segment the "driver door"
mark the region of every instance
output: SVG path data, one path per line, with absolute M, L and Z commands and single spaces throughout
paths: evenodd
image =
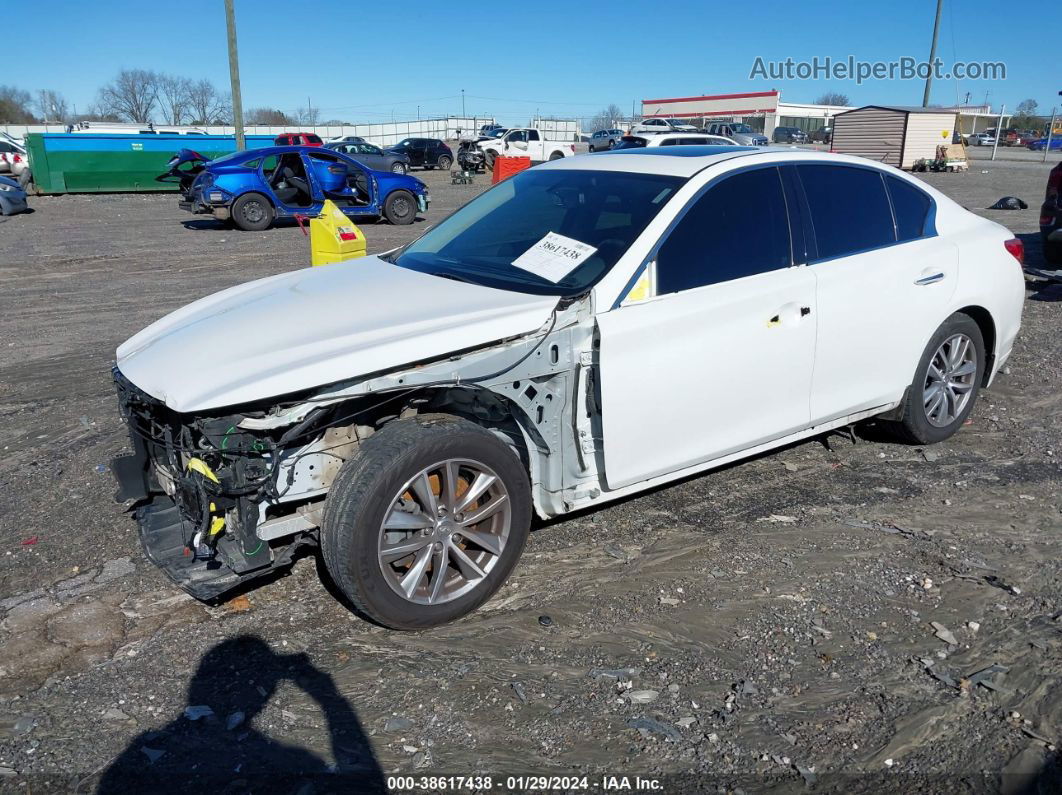
M 648 296 L 599 314 L 601 397 L 605 478 L 611 490 L 684 469 L 782 437 L 808 426 L 816 329 L 815 276 L 792 251 L 803 251 L 802 235 L 793 247 L 781 174 L 777 167 L 760 167 L 722 177 L 688 205 L 651 256 L 650 273 L 655 275 Z

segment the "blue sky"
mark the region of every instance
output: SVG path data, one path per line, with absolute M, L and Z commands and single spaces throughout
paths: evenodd
M 534 114 L 585 118 L 611 102 L 629 110 L 633 100 L 780 89 L 783 101 L 811 102 L 827 89 L 847 94 L 853 103 L 921 104 L 922 81 L 817 81 L 749 80 L 756 56 L 769 60 L 854 57 L 866 61 L 928 56 L 935 0 L 892 0 L 886 3 L 764 3 L 759 10 L 746 3 L 602 0 L 447 3 L 268 0 L 236 0 L 244 107 L 304 108 L 309 97 L 322 116 L 358 122 L 416 118 L 460 112 L 462 87 L 468 114 L 494 114 L 504 123 L 523 123 Z M 82 110 L 121 67 L 142 68 L 209 79 L 229 91 L 223 0 L 146 1 L 142 0 L 4 2 L 3 26 L 21 34 L 6 38 L 0 82 L 29 90 L 53 88 Z M 1062 77 L 1057 68 L 1059 12 L 1045 12 L 1053 3 L 1018 12 L 996 0 L 946 0 L 938 53 L 947 67 L 954 61 L 1003 61 L 1007 66 L 1006 81 L 935 81 L 932 102 L 951 105 L 971 94 L 970 102 L 1014 105 L 1025 98 L 1037 99 L 1042 113 L 1061 100 Z M 479 20 L 477 11 L 498 8 Z

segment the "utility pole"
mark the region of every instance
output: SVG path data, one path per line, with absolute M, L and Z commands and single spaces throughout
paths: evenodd
M 461 88 L 462 110 L 462 117 L 466 117 L 465 104 L 465 90 Z
M 311 119 L 312 113 L 311 104 L 311 100 L 309 96 L 307 98 L 307 123 L 314 123 Z
M 993 148 L 991 160 L 995 161 L 1000 136 L 1003 126 L 1003 121 L 1005 109 L 1005 103 L 1001 108 L 994 138 Z
M 1057 106 L 1052 109 L 1051 118 L 1047 133 L 1043 159 L 1042 162 L 1046 162 L 1051 146 L 1057 111 Z
M 233 0 L 225 0 L 225 5 L 230 76 L 233 112 L 233 118 L 237 151 L 242 151 L 246 149 L 238 59 L 237 40 Z
M 935 23 L 933 28 L 932 41 L 929 59 L 929 69 L 927 74 L 922 106 L 927 108 L 929 104 L 932 79 L 932 71 L 936 56 L 939 29 L 941 20 L 943 0 L 937 0 Z

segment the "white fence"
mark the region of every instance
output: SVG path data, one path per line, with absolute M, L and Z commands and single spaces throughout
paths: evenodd
M 313 132 L 326 139 L 350 135 L 360 136 L 380 146 L 390 146 L 408 137 L 425 137 L 453 140 L 476 131 L 483 125 L 494 123 L 494 118 L 474 116 L 346 125 L 341 126 L 303 125 L 271 126 L 245 125 L 246 135 L 277 135 L 284 132 L 299 131 Z M 550 137 L 560 140 L 578 141 L 580 125 L 577 120 L 531 119 L 529 124 L 545 130 Z M 29 132 L 66 132 L 66 127 L 60 124 L 10 125 L 0 125 L 0 129 L 19 139 Z M 170 130 L 192 130 L 220 135 L 233 135 L 236 129 L 231 126 L 216 126 L 194 127 L 159 124 L 154 125 L 155 131 L 164 132 Z M 124 125 L 133 133 L 138 125 Z M 101 122 L 99 126 L 108 126 Z

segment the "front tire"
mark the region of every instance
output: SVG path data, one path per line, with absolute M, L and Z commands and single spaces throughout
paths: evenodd
M 929 444 L 942 441 L 953 435 L 963 424 L 973 409 L 985 371 L 986 359 L 983 338 L 978 324 L 968 315 L 957 313 L 947 319 L 938 329 L 928 343 L 919 362 L 897 430 L 910 441 L 920 444 Z
M 528 474 L 514 452 L 494 434 L 464 419 L 436 413 L 393 421 L 368 439 L 342 467 L 327 498 L 321 532 L 321 550 L 326 568 L 341 591 L 362 614 L 392 629 L 413 630 L 437 626 L 470 613 L 484 603 L 504 583 L 518 561 L 528 535 L 531 516 L 531 498 Z
M 492 150 L 488 150 L 485 154 L 484 161 L 485 166 L 487 171 L 493 171 L 495 163 L 496 158 L 496 154 Z
M 397 174 L 401 174 L 403 175 L 407 173 L 407 168 L 404 163 L 397 162 L 391 165 L 391 172 Z
M 407 191 L 397 190 L 388 195 L 384 207 L 384 215 L 389 222 L 394 225 L 408 225 L 414 222 L 417 211 L 417 202 L 414 196 Z
M 254 192 L 244 194 L 237 198 L 232 205 L 231 220 L 239 229 L 246 231 L 263 231 L 272 225 L 275 218 L 275 211 L 266 196 Z

